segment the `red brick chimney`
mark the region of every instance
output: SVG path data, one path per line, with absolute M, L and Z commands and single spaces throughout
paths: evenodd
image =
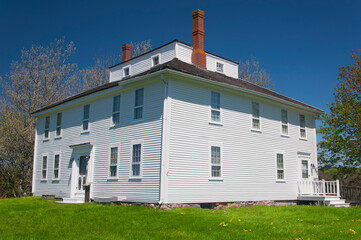
M 205 69 L 206 69 L 206 55 L 204 51 L 204 12 L 200 10 L 196 10 L 192 12 L 193 22 L 193 32 L 192 30 L 193 38 L 193 46 L 192 59 L 192 63 L 196 65 Z
M 131 54 L 132 46 L 129 44 L 123 44 L 122 47 L 122 62 L 123 62 L 127 61 L 131 59 Z

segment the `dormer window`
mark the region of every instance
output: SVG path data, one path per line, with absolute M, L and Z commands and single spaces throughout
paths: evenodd
M 124 77 L 130 76 L 130 67 L 126 67 L 123 69 Z
M 217 62 L 216 64 L 216 68 L 217 72 L 219 72 L 223 73 L 223 68 L 224 64 Z
M 157 56 L 153 56 L 152 59 L 152 65 L 153 67 L 156 66 L 160 64 L 160 60 L 159 55 L 155 55 Z

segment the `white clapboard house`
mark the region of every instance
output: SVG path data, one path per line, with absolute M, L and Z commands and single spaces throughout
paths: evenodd
M 37 118 L 35 142 L 33 181 L 33 192 L 34 196 L 51 195 L 69 202 L 84 202 L 84 184 L 90 186 L 90 199 L 110 199 L 118 201 L 167 204 L 172 203 L 204 203 L 273 200 L 306 200 L 334 195 L 339 198 L 338 183 L 318 181 L 315 119 L 322 111 L 304 103 L 244 81 L 238 78 L 238 63 L 203 50 L 203 11 L 193 11 L 193 46 L 176 40 L 134 58 L 130 58 L 131 48 L 128 44 L 123 45 L 122 63 L 110 67 L 110 83 L 70 97 L 40 109 L 32 114 Z

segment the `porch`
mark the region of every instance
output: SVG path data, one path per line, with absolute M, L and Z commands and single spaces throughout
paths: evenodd
M 316 180 L 302 180 L 298 182 L 298 200 L 303 201 L 314 201 L 321 202 L 325 205 L 329 206 L 342 207 L 349 207 L 349 203 L 346 203 L 344 199 L 341 199 L 340 192 L 340 187 L 339 180 L 334 181 Z

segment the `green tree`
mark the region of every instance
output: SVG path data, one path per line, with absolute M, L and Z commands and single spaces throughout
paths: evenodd
M 361 61 L 360 56 L 361 50 L 358 53 L 352 53 L 353 65 L 345 66 L 340 67 L 339 81 L 334 93 L 334 100 L 329 107 L 329 113 L 325 113 L 321 117 L 322 124 L 318 132 L 323 134 L 323 139 L 319 144 L 319 157 L 320 163 L 327 166 L 336 167 L 347 169 L 357 169 L 361 164 L 361 90 Z

